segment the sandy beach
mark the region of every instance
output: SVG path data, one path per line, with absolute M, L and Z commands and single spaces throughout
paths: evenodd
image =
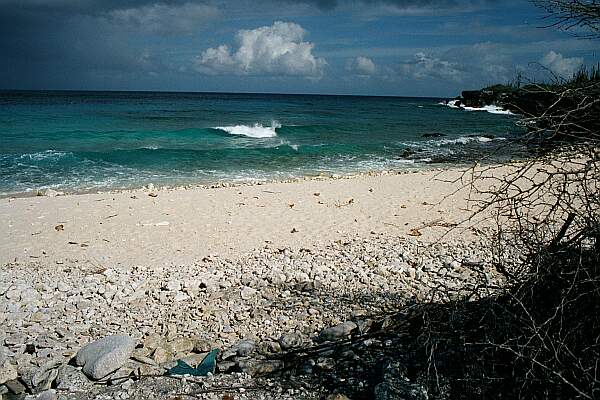
M 371 326 L 384 326 L 375 318 L 410 302 L 447 301 L 474 291 L 481 279 L 498 286 L 503 280 L 491 266 L 492 258 L 482 225 L 460 224 L 470 215 L 467 189 L 461 186 L 462 169 L 444 170 L 414 171 L 216 188 L 148 189 L 110 193 L 2 199 L 0 207 L 0 222 L 4 227 L 0 250 L 0 360 L 4 393 L 48 393 L 70 399 L 130 398 L 172 398 L 174 394 L 194 392 L 198 384 L 209 387 L 264 385 L 254 377 L 283 368 L 284 362 L 276 359 L 299 347 L 368 332 Z M 220 349 L 214 377 L 174 382 L 162 376 L 179 359 L 196 366 L 213 349 Z M 231 389 L 243 398 L 314 399 L 326 397 L 331 389 L 317 384 L 301 391 L 287 388 L 281 380 L 270 379 L 269 388 L 250 395 Z M 330 373 L 341 359 L 321 357 L 303 370 L 303 374 Z M 99 352 L 109 358 L 88 360 L 81 354 Z M 209 392 L 191 398 L 221 399 L 220 395 Z
M 334 179 L 330 178 L 309 179 L 298 181 L 211 189 L 199 188 L 157 189 L 48 197 L 8 198 L 0 200 L 0 223 L 4 227 L 0 244 L 0 263 L 35 263 L 51 264 L 75 261 L 107 266 L 130 265 L 178 265 L 197 261 L 211 255 L 234 257 L 252 249 L 264 247 L 309 247 L 355 236 L 366 237 L 373 235 L 413 236 L 422 234 L 421 239 L 429 241 L 454 239 L 471 240 L 473 231 L 466 229 L 447 229 L 469 217 L 468 191 L 464 190 L 455 193 L 461 186 L 460 177 L 464 169 L 396 172 Z

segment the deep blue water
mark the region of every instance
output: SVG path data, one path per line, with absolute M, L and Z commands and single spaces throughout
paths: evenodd
M 21 193 L 50 187 L 67 192 L 138 187 L 148 184 L 169 185 L 278 178 L 325 173 L 346 173 L 393 168 L 411 168 L 471 161 L 486 156 L 496 158 L 510 157 L 512 150 L 506 146 L 507 140 L 519 134 L 516 117 L 449 108 L 438 104 L 442 99 L 426 98 L 368 97 L 294 95 L 122 92 L 0 92 L 0 194 Z M 442 133 L 444 137 L 422 137 L 433 133 Z

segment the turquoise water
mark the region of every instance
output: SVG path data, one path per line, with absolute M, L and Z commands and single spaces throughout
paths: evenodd
M 325 173 L 341 174 L 393 168 L 414 168 L 472 161 L 482 157 L 501 158 L 511 157 L 515 150 L 505 145 L 520 132 L 515 117 L 454 109 L 437 104 L 443 99 L 416 98 L 289 95 L 123 92 L 0 92 L 0 194 L 25 193 L 47 188 L 70 192 L 138 187 L 148 184 L 171 185 L 282 178 Z M 439 137 L 422 137 L 434 133 L 445 134 Z

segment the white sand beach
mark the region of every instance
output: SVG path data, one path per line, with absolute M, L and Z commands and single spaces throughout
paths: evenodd
M 107 266 L 128 265 L 179 265 L 199 260 L 210 255 L 233 257 L 255 248 L 270 247 L 309 247 L 355 236 L 364 237 L 382 234 L 396 236 L 423 235 L 419 238 L 426 241 L 455 239 L 470 240 L 473 236 L 472 229 L 448 229 L 469 217 L 468 190 L 459 190 L 462 184 L 459 180 L 465 169 L 456 168 L 444 170 L 419 171 L 366 175 L 335 179 L 327 178 L 212 189 L 200 188 L 158 189 L 49 197 L 7 198 L 0 200 L 0 224 L 4 227 L 0 244 L 0 263 L 62 263 L 74 260 Z

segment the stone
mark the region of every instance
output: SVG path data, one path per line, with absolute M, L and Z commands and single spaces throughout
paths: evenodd
M 239 342 L 235 345 L 229 349 L 224 352 L 223 353 L 221 358 L 224 360 L 236 356 L 244 357 L 250 354 L 254 351 L 255 346 L 255 342 L 251 340 L 246 340 Z
M 336 394 L 332 394 L 327 397 L 326 400 L 351 400 L 346 396 L 342 394 L 338 393 Z
M 144 348 L 147 348 L 151 350 L 154 350 L 160 346 L 161 346 L 164 341 L 162 337 L 159 335 L 155 334 L 146 338 L 143 343 Z
M 5 385 L 11 393 L 16 394 L 20 394 L 25 392 L 26 388 L 19 380 L 15 379 L 10 381 L 5 382 Z
M 215 345 L 211 342 L 211 341 L 200 338 L 195 338 L 194 341 L 194 351 L 200 353 L 208 352 L 212 350 Z
M 199 354 L 190 354 L 183 357 L 180 359 L 192 367 L 196 368 L 197 366 L 201 364 L 201 363 L 208 354 L 209 353 L 203 353 Z
M 336 364 L 334 359 L 325 357 L 319 357 L 317 360 L 315 365 L 319 368 L 326 371 L 332 370 L 334 369 Z
M 347 321 L 343 323 L 333 327 L 327 328 L 322 331 L 321 332 L 318 338 L 321 341 L 333 341 L 350 335 L 358 327 L 353 321 Z
M 58 398 L 57 392 L 53 389 L 48 389 L 38 394 L 38 395 L 35 400 L 57 400 Z
M 159 376 L 164 375 L 165 371 L 165 369 L 161 367 L 156 365 L 151 365 L 143 364 L 138 367 L 138 369 L 134 372 L 138 378 L 143 377 L 155 376 Z
M 277 353 L 281 352 L 282 349 L 280 343 L 277 341 L 263 341 L 259 343 L 258 348 L 258 352 L 262 354 L 268 354 Z
M 130 357 L 135 347 L 135 340 L 129 336 L 123 335 L 111 335 L 88 344 L 78 351 L 76 357 L 76 364 L 83 367 L 83 372 L 89 377 L 95 380 L 102 379 L 112 372 L 120 368 Z
M 54 359 L 47 362 L 41 366 L 36 368 L 31 368 L 25 371 L 21 375 L 21 377 L 26 386 L 34 393 L 49 389 L 58 376 L 59 367 L 65 363 L 65 359 L 57 358 L 59 359 Z
M 288 333 L 281 336 L 278 341 L 281 347 L 281 349 L 286 350 L 301 347 L 303 343 L 302 337 L 298 333 L 292 332 L 294 333 Z
M 194 348 L 195 344 L 193 340 L 188 338 L 179 338 L 169 343 L 172 350 L 175 354 L 180 353 L 190 353 Z
M 375 391 L 375 400 L 394 400 L 398 399 L 409 400 L 428 400 L 429 398 L 425 389 L 418 385 L 405 382 L 398 380 L 394 382 L 386 381 L 375 386 L 374 393 Z
M 255 296 L 258 290 L 245 286 L 241 289 L 240 294 L 242 299 L 244 300 L 248 300 Z
M 156 365 L 156 363 L 152 358 L 139 354 L 135 354 L 135 352 L 132 356 L 132 359 L 139 362 L 143 364 L 152 365 Z
M 79 392 L 88 390 L 89 388 L 93 386 L 93 382 L 89 381 L 82 371 L 78 368 L 67 364 L 60 368 L 56 381 L 57 385 L 57 389 L 72 392 Z
M 7 358 L 4 359 L 0 358 L 0 385 L 8 381 L 15 380 L 17 377 L 17 370 L 15 366 L 11 364 Z
M 158 364 L 162 364 L 173 360 L 174 357 L 173 353 L 162 347 L 158 347 L 154 352 L 152 357 L 155 363 Z
M 244 360 L 239 362 L 238 365 L 242 371 L 253 377 L 268 374 L 283 368 L 284 366 L 284 362 L 279 360 L 254 360 Z
M 133 369 L 131 365 L 127 364 L 126 364 L 110 375 L 110 384 L 112 385 L 116 385 L 121 384 L 128 380 L 130 376 L 132 376 L 134 372 L 134 367 Z
M 167 282 L 166 286 L 165 286 L 167 290 L 175 292 L 181 290 L 181 283 L 178 281 L 174 280 Z
M 62 195 L 63 195 L 63 193 L 50 188 L 47 189 L 41 190 L 40 189 L 37 193 L 38 196 L 55 197 Z
M 181 291 L 178 291 L 174 299 L 175 302 L 181 302 L 190 299 L 190 296 L 189 296 L 185 293 Z
M 218 363 L 217 362 L 217 367 L 218 371 L 223 373 L 228 372 L 228 371 L 236 366 L 236 363 L 232 361 L 229 361 L 225 360 L 227 361 L 222 361 Z

